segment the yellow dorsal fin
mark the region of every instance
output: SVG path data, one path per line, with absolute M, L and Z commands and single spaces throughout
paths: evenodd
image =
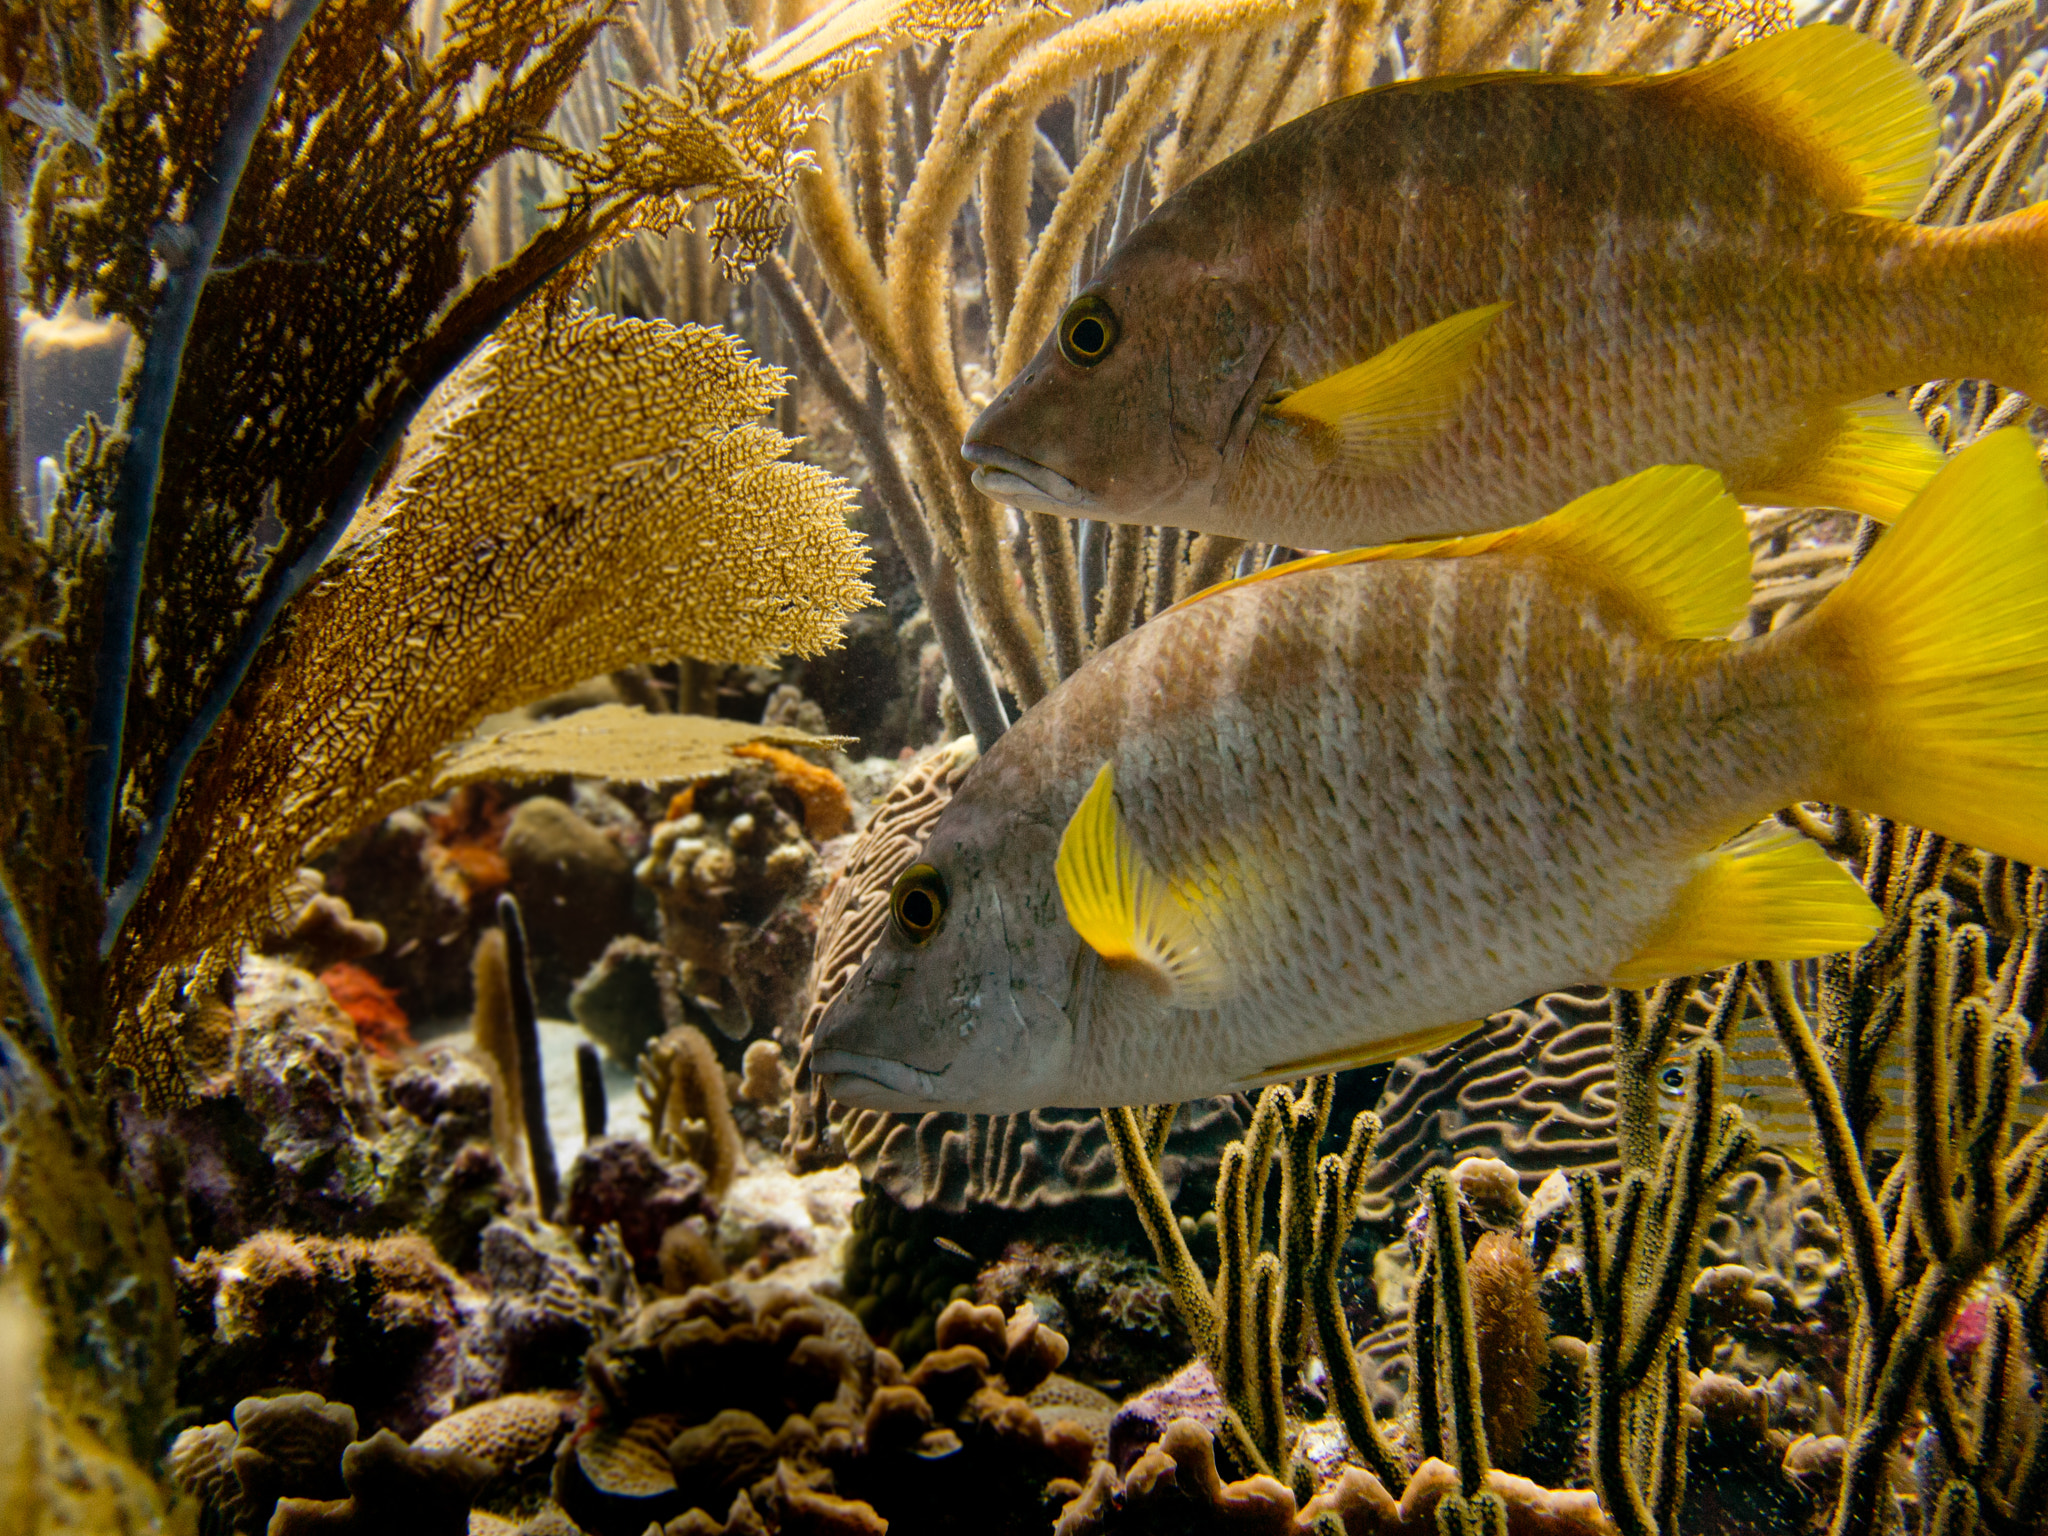
M 1848 406 L 1821 411 L 1803 438 L 1775 464 L 1763 483 L 1739 487 L 1744 500 L 1775 505 L 1835 507 L 1868 515 L 1888 523 L 1941 471 L 1947 461 L 1918 416 L 1904 400 L 1878 395 Z
M 1487 534 L 1400 544 L 1314 556 L 1214 586 L 1185 600 L 1181 607 L 1232 588 L 1306 570 L 1393 559 L 1468 557 L 1485 553 L 1534 554 L 1565 564 L 1583 579 L 1627 601 L 1650 632 L 1674 640 L 1724 637 L 1745 615 L 1751 591 L 1749 546 L 1740 509 L 1714 472 L 1697 466 L 1658 466 L 1584 495 L 1537 522 Z
M 1841 26 L 1815 25 L 1781 33 L 1744 46 L 1712 64 L 1645 82 L 1643 87 L 1736 119 L 1740 128 L 1769 135 L 1794 154 L 1814 177 L 1819 194 L 1844 210 L 1901 219 L 1914 213 L 1932 177 L 1939 122 L 1930 92 L 1916 71 L 1883 42 Z
M 1484 1020 L 1466 1020 L 1426 1028 L 1395 1038 L 1347 1046 L 1277 1064 L 1259 1074 L 1259 1082 L 1269 1082 L 1288 1078 L 1323 1074 L 1392 1061 L 1404 1056 L 1420 1054 L 1462 1038 L 1484 1026 Z
M 1174 1008 L 1203 1007 L 1219 1000 L 1228 991 L 1220 963 L 1196 936 L 1188 903 L 1137 851 L 1115 803 L 1112 763 L 1104 763 L 1062 834 L 1055 868 L 1056 880 L 1070 924 L 1107 966 L 1137 975 Z
M 1883 917 L 1857 880 L 1796 830 L 1776 825 L 1748 833 L 1706 856 L 1643 946 L 1613 970 L 1613 983 L 1638 987 L 1671 976 L 1696 974 L 1746 960 L 1794 960 L 1856 948 L 1871 939 Z
M 1364 474 L 1390 472 L 1411 463 L 1448 424 L 1470 387 L 1492 324 L 1509 305 L 1498 303 L 1461 312 L 1402 338 L 1365 361 L 1307 385 L 1267 408 L 1267 415 L 1301 429 L 1316 457 Z

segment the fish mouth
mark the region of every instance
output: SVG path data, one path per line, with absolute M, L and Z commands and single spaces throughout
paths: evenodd
M 970 440 L 962 444 L 961 457 L 975 466 L 972 478 L 976 488 L 993 499 L 1020 509 L 1068 515 L 1085 514 L 1091 510 L 1097 500 L 1056 471 L 1013 452 Z
M 899 1109 L 928 1106 L 941 1101 L 941 1073 L 922 1070 L 893 1059 L 842 1050 L 830 1049 L 815 1051 L 811 1063 L 812 1073 L 822 1080 L 825 1093 L 835 1101 L 858 1108 Z

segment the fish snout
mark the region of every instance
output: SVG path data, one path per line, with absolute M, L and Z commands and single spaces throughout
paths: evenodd
M 1091 509 L 1095 500 L 1060 473 L 1012 451 L 977 441 L 971 436 L 961 445 L 962 458 L 975 466 L 972 478 L 976 488 L 995 500 L 1014 507 L 1071 516 L 1085 514 Z

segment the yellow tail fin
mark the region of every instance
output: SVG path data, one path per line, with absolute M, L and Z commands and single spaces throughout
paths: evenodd
M 1810 617 L 1782 633 L 1835 677 L 1850 702 L 1825 798 L 1899 819 L 2028 863 L 2048 863 L 2048 494 L 2030 437 L 2021 429 L 1992 433 L 1957 456 L 1907 508 L 1857 569 Z

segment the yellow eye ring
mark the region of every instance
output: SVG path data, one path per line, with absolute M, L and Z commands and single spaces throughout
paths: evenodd
M 1059 349 L 1066 360 L 1078 367 L 1091 368 L 1103 360 L 1116 345 L 1120 329 L 1115 314 L 1106 301 L 1096 294 L 1084 294 L 1071 303 L 1060 320 L 1057 332 Z
M 899 934 L 911 944 L 920 946 L 930 941 L 943 923 L 946 904 L 946 891 L 944 881 L 935 868 L 927 863 L 918 863 L 905 870 L 897 879 L 891 890 L 890 909 L 892 920 Z

